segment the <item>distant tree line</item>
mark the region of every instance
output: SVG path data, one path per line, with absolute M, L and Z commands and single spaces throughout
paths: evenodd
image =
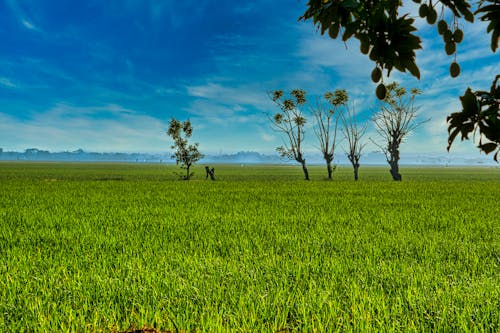
M 112 152 L 88 152 L 81 149 L 70 151 L 51 152 L 51 151 L 35 148 L 28 148 L 21 152 L 15 151 L 11 151 L 0 148 L 0 159 L 5 160 L 47 161 L 87 161 L 92 162 L 96 161 L 111 162 L 128 162 L 132 161 L 139 162 L 162 162 L 165 157 L 161 154 L 134 153 Z

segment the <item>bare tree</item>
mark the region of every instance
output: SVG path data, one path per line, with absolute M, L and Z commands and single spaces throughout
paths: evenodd
M 174 141 L 174 144 L 170 147 L 176 150 L 171 157 L 176 159 L 176 164 L 181 164 L 181 168 L 186 169 L 186 175 L 180 177 L 183 179 L 188 180 L 194 175 L 190 171 L 191 166 L 205 156 L 198 151 L 198 142 L 193 145 L 188 144 L 188 140 L 192 134 L 192 127 L 189 119 L 188 121 L 181 122 L 173 117 L 170 121 L 167 133 Z
M 379 144 L 372 140 L 383 152 L 390 167 L 390 173 L 394 181 L 401 181 L 402 177 L 399 171 L 400 146 L 404 139 L 416 128 L 430 119 L 418 122 L 417 117 L 418 107 L 414 106 L 415 96 L 421 94 L 420 90 L 413 88 L 409 94 L 405 88 L 400 86 L 396 81 L 387 85 L 387 94 L 381 105 L 380 110 L 372 117 L 378 133 L 384 142 L 384 144 Z
M 325 101 L 318 99 L 314 108 L 312 108 L 312 112 L 315 118 L 316 125 L 314 130 L 319 142 L 319 148 L 323 155 L 327 166 L 328 179 L 332 179 L 333 168 L 331 164 L 334 158 L 334 154 L 335 150 L 340 107 L 344 106 L 345 108 L 348 101 L 348 95 L 346 90 L 338 89 L 333 92 L 328 92 L 324 94 Z
M 301 109 L 306 102 L 306 91 L 299 89 L 295 89 L 290 92 L 290 98 L 284 98 L 284 94 L 282 90 L 277 90 L 272 93 L 271 98 L 277 104 L 280 109 L 273 117 L 269 116 L 276 130 L 285 134 L 286 138 L 285 146 L 281 146 L 276 149 L 280 156 L 295 160 L 301 164 L 304 174 L 306 180 L 309 180 L 309 174 L 306 165 L 306 161 L 304 157 L 302 145 L 305 133 L 304 128 L 306 120 Z
M 359 177 L 358 172 L 360 165 L 360 159 L 362 155 L 362 151 L 366 144 L 363 140 L 363 136 L 364 136 L 366 132 L 367 124 L 360 126 L 357 122 L 355 114 L 353 108 L 346 107 L 346 114 L 342 113 L 340 116 L 342 121 L 342 132 L 346 141 L 347 145 L 346 154 L 353 167 L 354 175 L 354 180 L 357 181 Z

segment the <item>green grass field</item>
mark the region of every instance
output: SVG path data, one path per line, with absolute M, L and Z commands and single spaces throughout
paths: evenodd
M 243 332 L 422 331 L 459 331 L 498 332 L 500 328 L 500 168 L 402 168 L 403 183 L 392 182 L 387 168 L 360 168 L 360 181 L 353 182 L 351 169 L 344 167 L 335 172 L 333 181 L 326 181 L 324 167 L 311 167 L 311 182 L 303 181 L 300 166 L 216 166 L 217 182 L 205 181 L 202 166 L 196 168 L 195 180 L 177 181 L 174 166 L 132 164 L 24 163 L 3 162 L 0 166 L 0 332 L 118 332 L 147 327 L 165 331 Z

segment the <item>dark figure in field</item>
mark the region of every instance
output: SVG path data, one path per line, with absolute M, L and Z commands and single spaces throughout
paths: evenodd
M 213 168 L 210 169 L 209 166 L 205 166 L 206 174 L 206 178 L 207 180 L 210 175 L 210 179 L 214 181 L 215 179 L 215 169 Z

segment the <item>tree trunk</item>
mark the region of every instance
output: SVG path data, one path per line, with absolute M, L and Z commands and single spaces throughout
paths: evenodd
M 402 176 L 399 172 L 399 168 L 398 163 L 397 161 L 393 161 L 390 166 L 391 166 L 390 172 L 392 177 L 394 181 L 402 181 Z
M 331 161 L 328 160 L 326 161 L 327 165 L 328 179 L 330 180 L 332 179 L 332 175 L 333 169 L 332 171 Z
M 399 146 L 400 140 L 398 140 L 395 136 L 389 146 L 390 159 L 389 164 L 391 168 L 390 171 L 392 177 L 394 181 L 401 181 L 403 177 L 399 173 L 399 158 L 400 160 Z
M 310 179 L 309 180 L 309 175 L 306 165 L 305 160 L 301 161 L 302 168 L 304 173 L 305 179 L 305 180 L 309 181 Z
M 186 175 L 185 180 L 190 180 L 190 167 L 189 163 L 186 167 L 186 173 L 187 171 Z
M 353 164 L 354 174 L 354 180 L 357 181 L 358 179 L 358 173 L 359 167 L 360 165 L 356 163 L 357 164 Z

